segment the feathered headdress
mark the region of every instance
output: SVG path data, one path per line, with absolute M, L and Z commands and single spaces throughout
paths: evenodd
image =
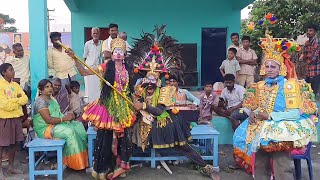
M 144 72 L 148 72 L 147 76 L 151 75 L 156 77 L 160 79 L 160 75 L 165 75 L 166 78 L 169 78 L 169 74 L 175 75 L 183 83 L 183 71 L 185 67 L 182 61 L 181 54 L 181 47 L 177 44 L 175 44 L 176 40 L 172 37 L 166 35 L 165 29 L 165 25 L 159 26 L 161 27 L 155 26 L 154 32 L 156 32 L 156 36 L 150 33 L 143 33 L 140 39 L 134 38 L 135 42 L 133 48 L 130 52 L 130 56 L 127 58 L 127 62 L 132 64 L 134 68 L 134 73 Z

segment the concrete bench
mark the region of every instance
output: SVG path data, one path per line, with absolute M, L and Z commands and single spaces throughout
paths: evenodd
M 204 125 L 199 125 L 194 127 L 191 131 L 192 137 L 194 139 L 201 140 L 205 140 L 205 142 L 211 142 L 213 139 L 213 143 L 203 143 L 206 144 L 206 151 L 208 152 L 209 149 L 212 149 L 208 146 L 212 145 L 213 150 L 213 154 L 211 155 L 201 156 L 205 160 L 211 160 L 213 161 L 213 165 L 216 171 L 219 171 L 218 158 L 218 137 L 220 133 L 216 130 L 210 126 Z M 167 156 L 157 157 L 156 154 L 156 149 L 152 148 L 151 149 L 151 153 L 150 157 L 131 157 L 130 160 L 133 161 L 150 161 L 151 163 L 151 168 L 155 168 L 156 167 L 156 163 L 157 161 L 168 160 L 187 160 L 187 158 L 183 156 Z M 93 127 L 89 127 L 87 132 L 88 138 L 88 149 L 89 167 L 92 167 L 93 161 L 94 140 L 96 139 L 96 134 L 97 134 L 94 128 Z
M 27 146 L 29 150 L 29 178 L 30 180 L 34 180 L 36 175 L 57 175 L 57 180 L 62 180 L 63 178 L 63 163 L 62 161 L 63 157 L 62 153 L 63 147 L 65 143 L 65 140 L 56 140 L 48 139 L 36 138 L 27 144 Z M 45 154 L 43 154 L 36 162 L 35 157 L 35 152 L 47 152 L 49 151 L 56 151 L 57 153 L 57 170 L 36 170 L 36 167 L 41 161 L 45 156 Z

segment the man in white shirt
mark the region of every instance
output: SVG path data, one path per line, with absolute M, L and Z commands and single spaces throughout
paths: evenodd
M 94 67 L 98 66 L 101 62 L 100 63 L 101 56 L 101 52 L 102 40 L 99 40 L 100 34 L 100 29 L 96 27 L 91 29 L 91 33 L 92 39 L 86 42 L 84 48 L 84 54 L 83 56 L 85 61 L 89 66 Z M 95 75 L 89 75 L 91 76 L 86 76 L 84 77 L 85 85 L 85 96 L 87 96 L 88 97 L 87 102 L 90 103 L 99 98 L 100 94 L 100 82 L 99 78 Z
M 218 107 L 215 107 L 214 110 L 219 116 L 227 117 L 231 122 L 233 130 L 234 130 L 239 126 L 241 122 L 245 120 L 250 112 L 247 108 L 242 108 L 242 104 L 246 90 L 244 87 L 239 85 L 235 84 L 235 76 L 232 74 L 226 74 L 224 77 L 224 83 L 226 87 L 223 89 L 221 94 L 219 104 L 218 102 Z
M 116 24 L 111 23 L 109 26 L 109 37 L 105 40 L 103 42 L 102 47 L 102 51 L 104 59 L 105 60 L 111 59 L 111 40 L 115 38 L 117 38 L 118 34 L 118 25 Z
M 24 55 L 24 51 L 22 46 L 21 43 L 16 43 L 12 45 L 13 51 L 13 53 L 14 55 L 7 58 L 6 63 L 10 63 L 13 67 L 15 71 L 15 78 L 21 79 L 20 80 L 20 86 L 25 90 L 27 90 L 30 85 L 30 62 L 29 57 Z

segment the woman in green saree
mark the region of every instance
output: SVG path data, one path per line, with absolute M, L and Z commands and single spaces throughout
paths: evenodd
M 34 106 L 34 114 L 33 121 L 34 129 L 37 134 L 39 138 L 56 139 L 62 139 L 67 140 L 63 150 L 63 163 L 68 167 L 75 170 L 80 170 L 85 169 L 88 165 L 87 142 L 87 135 L 82 123 L 74 120 L 75 116 L 72 112 L 65 115 L 61 113 L 59 105 L 56 100 L 52 96 L 53 89 L 52 84 L 48 79 L 42 79 L 38 84 L 39 93 L 39 97 L 36 98 Z

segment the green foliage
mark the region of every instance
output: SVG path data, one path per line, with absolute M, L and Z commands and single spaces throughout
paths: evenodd
M 14 18 L 10 18 L 9 15 L 7 15 L 0 13 L 0 19 L 4 20 L 3 21 L 2 25 L 1 23 L 0 26 L 0 32 L 17 32 L 18 29 L 17 28 L 13 26 L 8 26 L 10 27 L 4 26 L 9 24 L 11 24 L 9 25 L 15 24 L 16 20 Z
M 258 45 L 259 38 L 264 37 L 265 28 L 258 25 L 259 20 L 263 19 L 267 13 L 271 13 L 275 15 L 278 19 L 278 23 L 274 25 L 269 25 L 268 28 L 272 33 L 273 37 L 285 37 L 289 39 L 293 38 L 296 39 L 298 35 L 305 33 L 308 25 L 314 24 L 319 26 L 320 22 L 320 0 L 257 0 L 252 5 L 249 19 L 243 20 L 241 26 L 241 35 L 249 35 L 252 39 L 252 47 L 257 53 L 259 58 L 261 55 L 261 50 Z M 248 30 L 247 25 L 250 22 L 254 22 L 255 26 L 254 30 Z

